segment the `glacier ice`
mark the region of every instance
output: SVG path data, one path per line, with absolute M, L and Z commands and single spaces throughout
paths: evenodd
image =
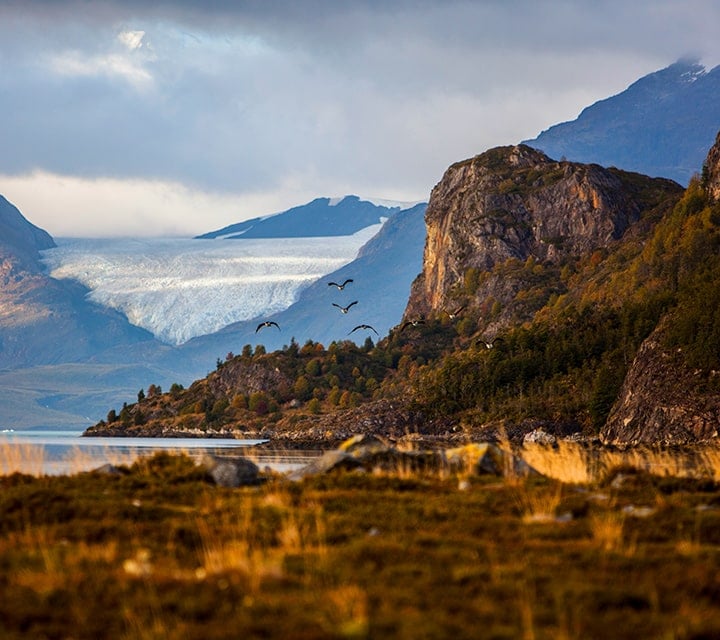
M 199 240 L 182 238 L 136 239 L 56 239 L 57 247 L 42 252 L 44 262 L 52 277 L 78 280 L 90 289 L 89 297 L 96 303 L 122 311 L 131 323 L 149 330 L 159 339 L 170 344 L 181 344 L 193 337 L 214 332 L 229 324 L 284 310 L 296 301 L 300 291 L 321 277 L 352 261 L 363 244 L 379 231 L 381 224 L 375 224 L 349 236 L 326 238 L 248 239 L 234 240 Z

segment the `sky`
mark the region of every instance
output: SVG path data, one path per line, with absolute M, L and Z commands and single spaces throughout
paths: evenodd
M 449 165 L 499 145 L 515 144 L 561 122 L 575 119 L 584 107 L 624 90 L 630 83 L 683 57 L 695 57 L 709 69 L 720 63 L 720 4 L 715 0 L 291 0 L 0 0 L 0 192 L 31 221 L 56 237 L 192 236 L 252 217 L 281 211 L 316 198 L 349 194 L 409 202 L 424 201 Z

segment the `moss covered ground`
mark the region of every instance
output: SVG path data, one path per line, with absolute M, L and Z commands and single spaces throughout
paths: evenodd
M 63 476 L 6 475 L 0 478 L 0 636 L 7 639 L 32 638 L 296 638 L 555 638 L 720 638 L 720 487 L 714 479 L 659 477 L 628 467 L 613 470 L 591 484 L 562 482 L 544 477 L 504 478 L 439 473 L 331 473 L 294 483 L 272 475 L 261 486 L 233 489 L 213 486 L 189 457 L 159 453 L 122 468 L 124 473 L 80 473 Z

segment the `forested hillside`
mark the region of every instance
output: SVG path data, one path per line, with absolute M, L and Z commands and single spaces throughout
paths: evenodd
M 369 337 L 362 348 L 349 343 L 290 345 L 273 353 L 247 347 L 241 355 L 217 359 L 217 370 L 190 387 L 141 398 L 138 403 L 112 412 L 92 433 L 231 433 L 303 441 L 333 440 L 358 431 L 371 431 L 398 438 L 410 433 L 428 437 L 485 437 L 503 432 L 515 438 L 538 426 L 560 434 L 577 432 L 614 441 L 643 441 L 643 429 L 627 432 L 608 426 L 630 396 L 643 398 L 643 405 L 634 409 L 639 417 L 647 405 L 667 407 L 651 432 L 653 441 L 686 441 L 714 436 L 704 423 L 715 420 L 720 390 L 716 374 L 720 352 L 720 207 L 711 189 L 716 167 L 710 166 L 684 190 L 672 182 L 590 165 L 555 161 L 524 147 L 502 147 L 451 167 L 433 192 L 426 217 L 428 231 L 423 272 L 413 287 L 404 320 L 377 344 Z M 661 396 L 663 381 L 676 389 L 676 398 Z M 622 387 L 628 380 L 637 380 L 634 390 Z M 694 400 L 679 410 L 681 398 Z M 678 429 L 679 418 L 692 428 Z M 656 387 L 640 383 L 650 377 Z M 656 359 L 642 358 L 651 349 Z M 638 425 L 619 417 L 620 424 Z

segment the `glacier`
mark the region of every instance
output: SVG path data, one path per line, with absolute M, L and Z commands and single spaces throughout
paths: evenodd
M 210 241 L 185 238 L 109 239 L 55 238 L 58 247 L 42 251 L 42 260 L 52 278 L 77 280 L 89 289 L 89 298 L 96 303 L 122 311 L 131 323 L 146 329 L 167 344 L 180 345 L 197 336 L 209 334 L 235 322 L 257 318 L 284 310 L 294 303 L 302 290 L 320 278 L 354 260 L 360 248 L 381 229 L 383 223 L 377 223 L 348 236 L 297 238 L 214 240 Z

